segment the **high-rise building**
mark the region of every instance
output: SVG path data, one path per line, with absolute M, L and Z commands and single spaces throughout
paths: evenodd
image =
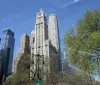
M 59 53 L 60 57 L 59 55 L 59 69 L 61 72 L 61 67 L 62 69 L 61 64 L 61 49 L 60 51 L 61 47 L 60 49 L 60 43 L 59 30 L 58 22 L 57 18 L 55 14 L 51 14 L 49 15 L 48 26 L 48 32 L 49 38 L 51 41 L 51 43 L 56 49 Z
M 20 42 L 20 49 L 16 56 L 16 58 L 14 60 L 14 73 L 18 72 L 17 71 L 17 67 L 19 62 L 22 57 L 22 56 L 24 53 L 28 53 L 29 55 L 30 51 L 30 45 L 29 47 L 30 42 L 30 39 L 28 35 L 27 34 L 23 34 L 21 37 Z
M 39 54 L 41 57 L 41 61 L 44 61 L 45 63 L 45 64 L 44 66 L 42 62 L 40 62 L 40 72 L 39 72 L 42 78 L 44 78 L 45 81 L 47 74 L 49 74 L 53 75 L 54 72 L 55 74 L 59 73 L 61 65 L 60 52 L 59 34 L 58 27 L 55 26 L 54 28 L 51 27 L 54 25 L 50 24 L 53 25 L 50 27 L 49 28 L 49 29 L 52 28 L 50 29 L 52 30 L 48 30 L 48 27 L 46 16 L 43 10 L 39 10 L 41 11 L 38 14 L 37 12 L 36 19 L 35 28 L 31 33 L 30 43 L 31 51 L 31 60 L 35 61 L 34 62 L 32 66 L 31 65 L 31 70 L 34 72 L 36 72 L 37 68 L 36 69 L 37 58 L 36 54 Z M 54 31 L 52 32 L 54 32 L 53 35 L 52 37 L 51 36 L 49 38 L 49 34 L 53 34 L 51 33 L 50 32 Z M 58 23 L 55 20 L 54 22 L 56 22 L 53 24 L 58 26 Z M 57 38 L 54 40 L 53 38 L 51 38 L 53 37 Z M 30 75 L 31 76 L 33 76 L 32 72 Z M 50 21 L 48 22 L 50 23 Z M 54 34 L 55 33 L 57 34 Z
M 31 60 L 35 61 L 33 62 L 35 63 L 31 66 L 31 70 L 35 72 L 37 69 L 36 70 L 36 65 L 37 61 L 36 60 L 36 56 L 33 55 L 39 53 L 40 55 L 44 55 L 44 57 L 47 56 L 49 57 L 47 53 L 48 50 L 50 50 L 45 48 L 48 48 L 49 45 L 47 44 L 49 43 L 48 36 L 48 27 L 46 17 L 44 13 L 44 11 L 40 10 L 40 13 L 37 13 L 36 18 L 35 31 L 34 29 L 31 33 L 31 42 L 30 40 L 31 44 L 30 42 L 31 50 Z M 44 72 L 41 72 L 41 76 L 45 76 L 42 74 Z M 42 69 L 42 71 L 43 71 L 45 67 L 40 69 Z M 30 76 L 33 76 L 31 72 Z M 40 62 L 41 66 L 42 66 L 42 65 Z M 42 57 L 41 59 L 43 59 Z
M 12 69 L 13 57 L 14 49 L 14 45 L 15 41 L 14 34 L 10 29 L 6 28 L 7 29 L 4 29 L 2 33 L 1 38 L 0 48 L 3 49 L 9 49 L 10 51 L 9 59 L 8 64 L 8 66 L 7 73 L 10 74 L 12 73 Z M 3 56 L 2 55 L 2 57 L 3 57 Z
M 50 39 L 53 46 L 59 51 L 60 49 L 60 44 L 59 31 L 58 22 L 57 18 L 55 14 L 50 14 L 49 17 L 48 28 L 49 32 L 48 30 L 49 34 L 49 39 Z
M 0 49 L 0 85 L 1 85 L 2 81 L 5 81 L 7 76 L 9 75 L 8 72 L 8 66 L 9 62 L 10 50 L 9 48 L 2 48 L 4 49 Z
M 48 38 L 48 27 L 46 17 L 43 11 L 41 9 L 39 15 L 37 12 L 36 18 L 35 31 L 35 41 L 34 45 L 35 49 L 34 51 L 35 53 L 40 52 L 40 54 L 41 54 L 45 53 L 45 49 L 44 51 L 45 47 L 43 47 L 45 44 L 45 42 Z

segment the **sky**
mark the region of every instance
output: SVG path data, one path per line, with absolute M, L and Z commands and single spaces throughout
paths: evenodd
M 35 25 L 35 23 L 36 13 L 40 11 L 40 8 L 42 8 L 46 14 L 48 19 L 49 14 L 51 13 L 55 13 L 57 15 L 59 26 L 60 38 L 61 44 L 61 48 L 65 47 L 64 46 L 63 41 L 64 35 L 68 30 L 71 26 L 72 27 L 76 29 L 77 23 L 78 20 L 82 18 L 86 11 L 91 10 L 100 10 L 100 0 L 0 0 L 0 34 L 4 28 L 8 28 L 12 30 L 15 34 L 15 41 L 14 58 L 15 58 L 17 52 L 18 52 L 20 45 L 20 38 L 22 34 L 26 33 L 30 36 L 31 35 L 31 31 L 34 29 Z

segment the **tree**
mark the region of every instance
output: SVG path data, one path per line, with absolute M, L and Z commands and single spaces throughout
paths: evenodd
M 13 81 L 13 75 L 11 75 L 7 77 L 5 83 L 4 81 L 3 85 L 7 85 L 12 83 Z
M 28 53 L 24 53 L 21 58 L 17 66 L 17 72 L 12 74 L 11 76 L 8 76 L 7 81 L 6 79 L 5 85 L 8 85 L 9 81 L 11 85 L 27 85 L 25 84 L 30 83 L 30 55 Z
M 65 35 L 64 41 L 65 45 L 65 50 L 67 53 L 67 55 L 70 61 L 74 64 L 78 64 L 79 68 L 86 72 L 87 73 L 88 73 L 92 75 L 94 74 L 96 67 L 97 63 L 92 61 L 94 57 L 97 58 L 97 57 L 93 55 L 97 50 L 97 48 L 100 48 L 100 11 L 95 10 L 93 11 L 87 11 L 84 15 L 83 19 L 80 19 L 78 22 L 76 32 L 75 34 L 74 32 L 71 28 Z
M 97 80 L 96 85 L 100 85 L 100 81 L 99 83 Z
M 57 85 L 59 84 L 62 85 L 90 85 L 88 81 L 86 80 L 88 79 L 86 79 L 82 76 L 71 74 L 58 74 L 60 75 L 56 75 L 56 77 L 52 79 L 56 80 Z
M 26 53 L 24 53 L 21 58 L 19 62 L 17 67 L 17 71 L 15 75 L 15 78 L 18 80 L 19 84 L 17 85 L 24 85 L 29 82 L 30 82 L 30 55 Z

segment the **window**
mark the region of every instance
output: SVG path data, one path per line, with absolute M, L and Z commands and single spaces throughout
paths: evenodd
M 41 28 L 43 28 L 43 24 L 41 24 Z
M 33 42 L 35 42 L 35 38 L 33 36 Z
M 40 29 L 40 24 L 38 28 Z

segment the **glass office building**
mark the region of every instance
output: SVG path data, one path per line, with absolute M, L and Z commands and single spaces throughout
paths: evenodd
M 9 59 L 8 64 L 8 65 L 7 68 L 8 66 L 7 73 L 7 74 L 11 74 L 12 73 L 12 69 L 13 57 L 14 49 L 14 45 L 15 41 L 14 34 L 11 30 L 7 28 L 8 29 L 4 29 L 2 32 L 1 37 L 0 49 L 10 49 Z M 3 57 L 2 55 L 1 57 Z
M 9 75 L 8 72 L 8 66 L 9 62 L 10 50 L 9 48 L 2 48 L 4 49 L 0 49 L 0 85 L 1 85 L 2 81 L 5 81 L 6 77 Z

